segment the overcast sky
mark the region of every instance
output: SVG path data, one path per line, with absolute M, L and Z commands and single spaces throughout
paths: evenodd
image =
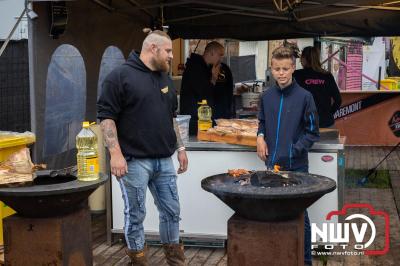
M 0 40 L 6 39 L 9 33 L 15 24 L 18 18 L 22 12 L 24 7 L 24 0 L 0 0 Z M 17 29 L 13 36 L 13 39 L 21 39 L 21 37 L 27 36 L 27 32 L 25 32 L 26 23 L 26 19 L 23 20 Z

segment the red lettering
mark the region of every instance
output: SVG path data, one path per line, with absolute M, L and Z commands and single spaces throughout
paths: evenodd
M 317 79 L 307 79 L 306 81 L 305 79 L 305 84 L 310 85 L 324 85 L 325 80 Z

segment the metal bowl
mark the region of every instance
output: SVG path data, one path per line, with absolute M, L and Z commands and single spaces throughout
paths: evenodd
M 94 190 L 107 181 L 108 176 L 101 174 L 99 179 L 94 181 L 78 181 L 75 176 L 67 174 L 54 176 L 47 175 L 37 175 L 32 186 L 7 188 L 0 188 L 0 200 L 16 211 L 18 215 L 26 217 L 51 217 L 68 214 L 87 204 L 87 199 Z
M 269 171 L 257 171 L 247 177 L 250 181 L 248 185 L 240 185 L 239 180 L 244 177 L 234 178 L 225 173 L 212 176 L 203 179 L 201 185 L 204 190 L 211 192 L 236 212 L 240 216 L 247 219 L 262 221 L 281 221 L 294 219 L 303 213 L 306 208 L 310 206 L 321 197 L 325 194 L 333 191 L 336 187 L 336 182 L 329 178 L 322 176 L 307 173 L 295 172 L 282 172 L 276 173 Z

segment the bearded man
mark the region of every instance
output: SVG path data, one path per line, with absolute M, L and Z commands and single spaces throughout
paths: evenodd
M 177 177 L 171 157 L 176 150 L 180 166 L 176 173 L 181 174 L 187 170 L 188 161 L 175 119 L 176 115 L 177 101 L 176 92 L 168 75 L 169 68 L 173 57 L 171 39 L 167 34 L 161 31 L 153 31 L 144 39 L 140 56 L 133 51 L 126 62 L 112 71 L 105 79 L 97 105 L 97 116 L 101 121 L 101 126 L 110 155 L 111 172 L 118 180 L 124 202 L 124 216 L 125 220 L 124 231 L 127 247 L 127 252 L 133 265 L 148 265 L 143 224 L 146 213 L 145 205 L 147 187 L 151 191 L 159 213 L 160 224 L 159 228 L 160 237 L 167 260 L 169 265 L 185 265 L 183 246 L 179 241 L 180 206 L 176 181 Z

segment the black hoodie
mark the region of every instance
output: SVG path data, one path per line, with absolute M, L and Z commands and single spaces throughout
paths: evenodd
M 189 133 L 193 135 L 197 134 L 197 126 L 198 116 L 197 112 L 199 107 L 198 102 L 205 99 L 214 112 L 214 99 L 213 90 L 214 86 L 211 82 L 211 66 L 207 65 L 202 56 L 194 53 L 192 53 L 185 66 L 185 70 L 183 74 L 180 96 L 180 113 L 191 115 Z
M 176 93 L 167 74 L 155 71 L 151 71 L 140 59 L 136 53 L 131 53 L 127 60 L 127 62 L 116 68 L 107 76 L 102 85 L 102 91 L 97 103 L 97 116 L 99 120 L 110 119 L 115 121 L 118 135 L 118 139 L 123 155 L 127 157 L 148 158 L 162 158 L 171 156 L 174 152 L 176 147 L 176 136 L 173 127 L 173 117 L 177 106 Z
M 232 109 L 233 97 L 233 78 L 232 73 L 228 65 L 221 63 L 220 72 L 218 78 L 214 87 L 214 101 L 213 118 L 213 120 L 223 118 L 228 119 L 232 118 L 234 113 Z
M 305 69 L 296 70 L 293 75 L 295 79 L 301 87 L 307 90 L 312 94 L 318 111 L 319 119 L 319 127 L 331 127 L 334 123 L 334 113 L 340 108 L 341 104 L 341 96 L 338 88 L 332 74 L 328 72 L 324 73 L 317 72 L 310 68 L 303 68 Z

